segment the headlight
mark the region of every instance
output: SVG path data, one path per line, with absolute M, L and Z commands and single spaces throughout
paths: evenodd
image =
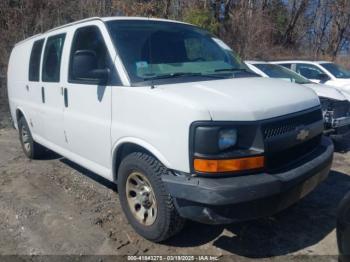
M 217 126 L 211 125 L 213 126 L 199 126 L 195 127 L 193 135 L 194 142 L 193 146 L 193 152 L 202 155 L 217 155 L 227 150 L 237 144 L 238 146 L 238 138 L 237 140 L 238 129 L 235 127 L 231 127 Z
M 189 153 L 190 151 L 190 169 L 194 174 L 203 175 L 209 175 L 216 174 L 223 175 L 229 173 L 235 174 L 240 173 L 253 172 L 264 168 L 265 159 L 263 154 L 264 150 L 264 143 L 259 123 L 253 122 L 242 123 L 230 122 L 225 122 L 199 121 L 192 124 L 190 130 Z
M 235 129 L 223 129 L 219 131 L 218 140 L 218 146 L 220 150 L 225 150 L 236 145 L 237 141 L 237 130 Z

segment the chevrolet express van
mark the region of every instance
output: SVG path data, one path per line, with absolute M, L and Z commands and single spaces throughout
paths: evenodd
M 278 80 L 259 77 L 248 69 L 225 43 L 203 30 L 192 25 L 173 21 L 147 18 L 114 17 L 110 18 L 92 18 L 63 26 L 25 40 L 16 45 L 11 54 L 8 71 L 8 90 L 11 113 L 25 154 L 30 158 L 39 158 L 46 147 L 107 179 L 117 183 L 120 202 L 126 217 L 134 229 L 145 238 L 157 242 L 167 239 L 181 230 L 186 219 L 212 224 L 224 224 L 271 215 L 293 204 L 310 192 L 327 177 L 332 163 L 333 146 L 330 140 L 323 136 L 323 121 L 319 98 L 309 88 Z

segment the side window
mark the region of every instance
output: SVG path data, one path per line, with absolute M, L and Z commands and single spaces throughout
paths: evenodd
M 322 75 L 324 75 L 324 72 L 315 66 L 310 64 L 296 64 L 296 72 L 309 79 L 313 79 L 322 80 Z
M 85 84 L 95 84 L 99 83 L 98 78 L 101 78 L 101 72 L 109 71 L 108 80 L 103 84 L 121 84 L 116 74 L 114 68 L 112 71 L 113 65 L 108 50 L 101 33 L 98 27 L 94 26 L 87 26 L 76 30 L 72 45 L 70 57 L 69 82 Z
M 60 71 L 62 52 L 65 39 L 65 34 L 60 34 L 62 35 L 58 35 L 50 37 L 47 40 L 45 48 L 43 64 L 42 75 L 42 81 L 47 82 L 59 82 L 60 80 Z
M 29 66 L 29 81 L 38 82 L 39 80 L 40 63 L 42 50 L 44 39 L 36 41 L 35 41 L 33 45 L 30 57 Z

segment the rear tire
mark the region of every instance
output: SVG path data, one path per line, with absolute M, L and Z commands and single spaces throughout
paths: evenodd
M 137 152 L 126 156 L 121 163 L 118 174 L 118 189 L 120 202 L 125 215 L 131 225 L 138 234 L 151 241 L 156 242 L 161 242 L 171 237 L 181 231 L 184 225 L 185 220 L 179 215 L 174 205 L 172 198 L 166 189 L 164 184 L 161 179 L 162 175 L 168 175 L 168 170 L 156 159 L 148 154 Z
M 39 159 L 43 156 L 45 152 L 45 148 L 39 144 L 34 141 L 29 127 L 27 122 L 24 117 L 21 117 L 18 122 L 19 137 L 24 154 L 30 159 Z

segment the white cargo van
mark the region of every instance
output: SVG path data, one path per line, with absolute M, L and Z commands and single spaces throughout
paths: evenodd
M 191 25 L 173 21 L 143 18 L 93 18 L 57 28 L 19 43 L 13 48 L 8 69 L 8 90 L 11 113 L 25 153 L 29 158 L 39 158 L 46 147 L 108 179 L 117 183 L 122 208 L 129 222 L 139 234 L 153 241 L 161 241 L 180 231 L 186 218 L 210 224 L 230 223 L 270 215 L 291 205 L 306 195 L 327 177 L 332 162 L 333 148 L 331 141 L 323 136 L 323 121 L 319 99 L 311 89 L 290 83 L 259 77 L 247 69 L 227 45 L 204 30 Z

